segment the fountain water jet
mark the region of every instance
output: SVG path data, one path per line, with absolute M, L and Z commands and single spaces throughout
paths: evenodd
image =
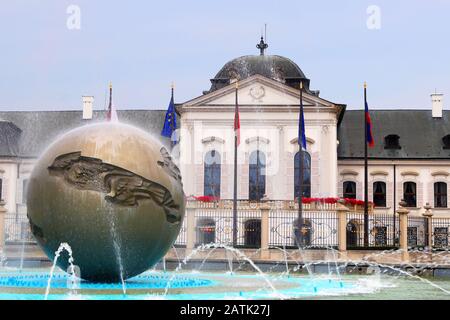
M 59 247 L 55 253 L 55 258 L 54 256 L 53 264 L 50 271 L 50 276 L 48 280 L 47 287 L 45 293 L 45 301 L 46 299 L 47 301 L 50 290 L 51 283 L 54 273 L 58 259 L 63 251 L 65 250 L 69 255 L 69 257 L 68 262 L 70 266 L 71 272 L 72 281 L 76 281 L 76 277 L 74 264 L 73 263 L 74 261 L 72 253 L 72 249 L 68 243 L 61 243 Z
M 267 284 L 273 292 L 276 295 L 280 298 L 284 298 L 284 296 L 278 293 L 277 289 L 273 285 L 263 271 L 250 259 L 243 253 L 239 250 L 233 247 L 218 243 L 212 243 L 208 244 L 204 244 L 198 247 L 194 250 L 179 264 L 175 270 L 175 273 L 181 270 L 183 264 L 185 265 L 189 260 L 199 252 L 207 249 L 216 248 L 222 248 L 228 251 L 235 253 L 237 257 L 242 259 L 248 262 L 258 273 Z M 172 279 L 168 283 L 165 289 L 164 295 L 166 296 L 168 293 Z

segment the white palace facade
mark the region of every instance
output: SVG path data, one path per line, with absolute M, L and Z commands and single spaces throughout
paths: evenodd
M 307 145 L 305 163 L 304 198 L 345 198 L 364 199 L 364 176 L 363 161 L 364 139 L 364 115 L 362 110 L 346 110 L 346 105 L 323 98 L 319 92 L 310 89 L 310 81 L 293 61 L 285 57 L 265 54 L 263 46 L 259 55 L 243 56 L 228 62 L 211 81 L 211 89 L 186 102 L 177 104 L 179 142 L 173 150 L 174 157 L 178 158 L 186 196 L 210 196 L 224 200 L 233 198 L 234 131 L 233 124 L 237 91 L 241 125 L 241 138 L 238 150 L 237 185 L 238 199 L 258 202 L 262 199 L 292 201 L 298 193 L 298 130 L 300 83 L 304 86 L 303 99 Z M 422 110 L 379 110 L 371 105 L 375 147 L 369 149 L 369 200 L 374 203 L 374 211 L 393 215 L 401 199 L 405 200 L 410 214 L 421 217 L 428 202 L 435 217 L 450 217 L 449 201 L 450 175 L 450 112 L 443 109 L 442 94 L 433 94 L 429 108 Z M 40 153 L 59 135 L 72 128 L 105 119 L 105 111 L 93 111 L 92 99 L 84 99 L 83 108 L 77 111 L 0 112 L 0 198 L 4 200 L 8 214 L 26 215 L 25 201 L 27 180 Z M 137 126 L 158 137 L 163 126 L 165 110 L 118 110 L 119 120 Z

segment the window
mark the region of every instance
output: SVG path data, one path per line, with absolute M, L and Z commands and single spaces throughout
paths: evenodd
M 343 184 L 343 198 L 350 199 L 356 199 L 356 183 L 352 181 L 345 181 Z
M 416 183 L 412 182 L 405 182 L 403 186 L 404 194 L 404 198 L 407 207 L 417 207 L 417 202 L 416 187 Z
M 389 135 L 388 134 L 385 138 L 385 149 L 401 149 L 401 147 L 399 141 L 400 136 L 393 134 Z
M 311 223 L 312 222 L 307 219 L 303 219 L 303 223 L 300 227 L 297 219 L 295 219 L 293 223 L 293 227 L 295 243 L 296 246 L 310 246 L 312 241 L 312 228 Z
M 28 179 L 24 179 L 22 183 L 22 202 L 24 205 L 27 201 L 27 197 L 28 185 L 29 180 Z
M 443 149 L 450 149 L 450 134 L 445 136 L 442 139 L 443 145 Z
M 0 179 L 0 200 L 5 200 L 1 197 L 3 196 L 2 190 L 3 192 L 3 181 L 4 180 Z
M 373 200 L 375 207 L 386 207 L 386 183 L 384 182 L 374 182 L 373 187 Z
M 437 182 L 435 183 L 434 184 L 434 206 L 437 208 L 447 208 L 447 184 L 443 182 Z
M 203 219 L 199 219 L 197 223 L 197 244 L 205 244 L 214 243 L 215 241 L 215 235 L 216 227 L 215 222 L 213 219 L 205 218 Z
M 221 158 L 219 152 L 212 150 L 205 155 L 204 172 L 204 196 L 210 196 L 219 198 L 220 196 L 221 169 Z
M 266 187 L 265 170 L 266 161 L 265 154 L 258 150 L 251 153 L 249 161 L 249 200 L 257 201 L 261 200 L 264 196 Z
M 259 219 L 250 219 L 245 222 L 245 226 L 244 239 L 245 246 L 250 247 L 259 248 L 261 245 L 261 220 Z
M 311 157 L 308 152 L 303 151 L 303 190 L 302 197 L 311 197 Z M 294 193 L 296 199 L 300 196 L 300 152 L 297 152 L 294 158 Z

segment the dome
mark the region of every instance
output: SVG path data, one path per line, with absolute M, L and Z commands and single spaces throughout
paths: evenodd
M 256 47 L 261 50 L 261 55 L 250 55 L 239 57 L 228 62 L 223 67 L 211 81 L 212 85 L 210 91 L 214 91 L 230 84 L 233 79 L 242 80 L 256 74 L 281 82 L 287 85 L 298 89 L 301 81 L 306 91 L 309 91 L 309 79 L 307 79 L 298 65 L 288 58 L 277 55 L 265 55 L 264 51 L 267 47 L 262 38 L 260 44 Z

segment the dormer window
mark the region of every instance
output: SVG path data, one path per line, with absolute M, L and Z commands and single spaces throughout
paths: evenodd
M 393 134 L 389 135 L 388 134 L 385 138 L 385 149 L 401 149 L 401 147 L 399 141 L 400 136 Z
M 443 149 L 450 149 L 450 134 L 447 135 L 442 138 L 443 145 Z

